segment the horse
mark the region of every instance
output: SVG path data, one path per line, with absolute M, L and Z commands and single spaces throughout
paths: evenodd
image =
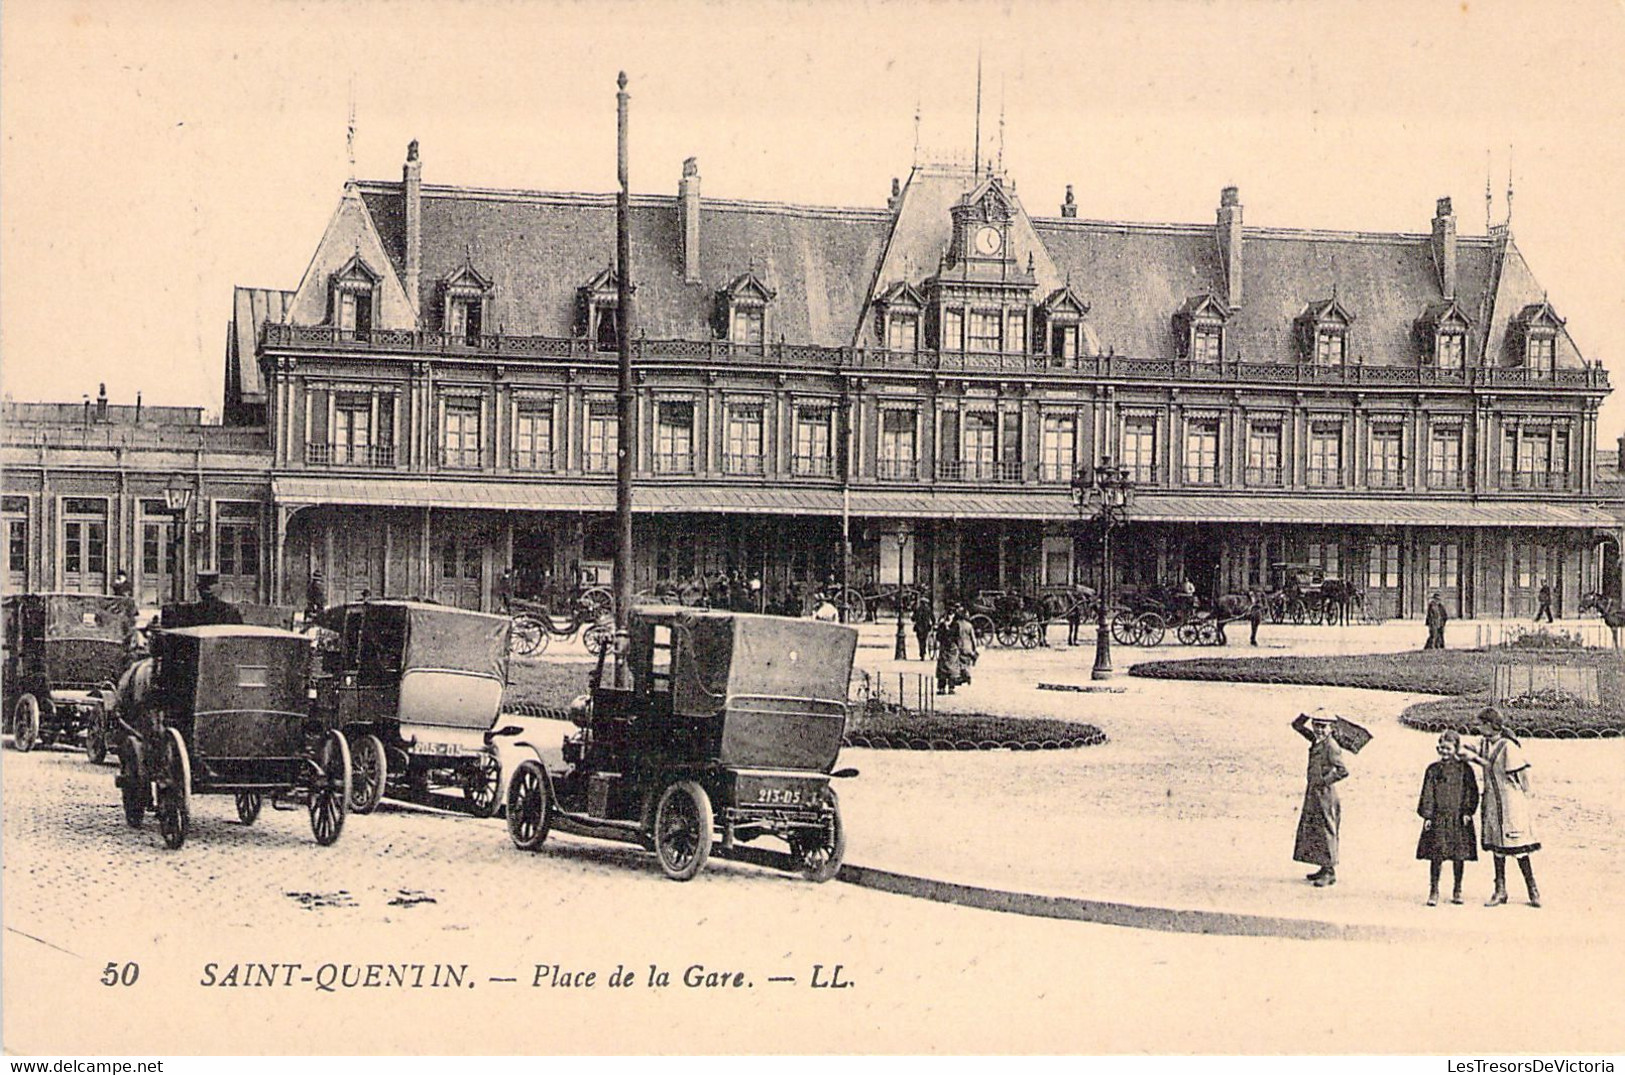
M 1328 624 L 1348 625 L 1351 621 L 1352 610 L 1359 609 L 1363 614 L 1363 592 L 1352 582 L 1335 579 L 1327 579 L 1322 584 L 1319 592 L 1324 605 L 1324 616 Z
M 1581 595 L 1578 609 L 1581 614 L 1593 610 L 1597 611 L 1610 629 L 1614 649 L 1620 651 L 1622 638 L 1621 631 L 1625 626 L 1625 609 L 1616 598 L 1606 596 L 1597 592 L 1588 592 Z

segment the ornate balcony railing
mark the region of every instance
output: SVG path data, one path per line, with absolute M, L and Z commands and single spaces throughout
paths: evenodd
M 795 455 L 792 460 L 792 473 L 797 476 L 816 477 L 830 477 L 834 475 L 834 460 L 827 456 L 817 456 Z
M 617 453 L 613 451 L 609 452 L 588 452 L 583 453 L 583 470 L 588 473 L 603 473 L 614 474 L 617 469 Z
M 1216 485 L 1218 481 L 1219 469 L 1216 464 L 1187 464 L 1184 468 L 1184 482 L 1189 485 Z
M 1366 484 L 1370 489 L 1397 490 L 1405 488 L 1404 471 L 1391 469 L 1372 469 L 1366 473 Z
M 765 471 L 765 458 L 759 453 L 751 454 L 725 454 L 723 458 L 723 466 L 725 473 L 744 475 L 762 475 Z
M 376 468 L 391 468 L 395 466 L 395 448 L 388 445 L 307 444 L 305 448 L 305 460 L 307 465 Z
M 1460 490 L 1465 488 L 1465 472 L 1459 469 L 1430 469 L 1427 473 L 1427 484 L 1429 489 L 1444 490 Z
M 653 455 L 654 472 L 660 474 L 692 474 L 695 470 L 695 458 L 693 452 L 658 452 Z
M 1307 485 L 1312 488 L 1341 488 L 1345 485 L 1344 474 L 1341 468 L 1309 467 L 1306 471 Z
M 1155 464 L 1129 463 L 1126 467 L 1129 479 L 1137 485 L 1156 485 L 1159 480 L 1159 469 Z
M 1038 479 L 1041 483 L 1064 484 L 1069 484 L 1079 469 L 1075 463 L 1057 463 L 1049 462 L 1040 464 L 1038 471 Z
M 1500 476 L 1500 489 L 1510 490 L 1570 491 L 1571 487 L 1570 475 L 1566 472 L 1508 471 L 1501 471 Z
M 1006 460 L 999 461 L 985 460 L 941 460 L 937 465 L 938 480 L 964 482 L 1018 483 L 1022 480 L 1022 465 L 1020 461 Z
M 883 458 L 876 461 L 876 477 L 882 480 L 915 480 L 918 476 L 918 462 L 913 459 L 887 459 Z
M 1283 469 L 1278 466 L 1248 466 L 1245 471 L 1245 480 L 1247 485 L 1251 487 L 1281 487 L 1283 483 Z
M 440 466 L 449 469 L 459 469 L 474 470 L 481 469 L 483 465 L 483 452 L 478 448 L 449 448 L 442 446 L 440 454 Z
M 1103 379 L 1340 386 L 1538 387 L 1604 390 L 1609 387 L 1608 373 L 1597 363 L 1581 369 L 1538 370 L 1495 367 L 1443 369 L 1427 364 L 1383 365 L 1356 362 L 1327 367 L 1291 362 L 1257 362 L 1231 357 L 1217 363 L 1102 355 L 1061 358 L 1044 354 L 820 347 L 783 342 L 746 345 L 723 340 L 670 340 L 645 338 L 634 341 L 633 360 L 648 367 L 662 362 L 782 366 L 827 369 L 1016 373 L 1055 372 Z M 614 356 L 586 338 L 486 334 L 477 336 L 402 329 L 343 330 L 329 326 L 305 326 L 268 322 L 262 326 L 261 347 L 277 350 L 324 350 L 443 355 L 449 357 L 501 356 L 504 360 L 551 359 L 610 362 Z
M 515 450 L 511 457 L 511 465 L 513 470 L 537 473 L 554 473 L 558 468 L 558 453 L 553 450 L 542 449 L 525 451 Z

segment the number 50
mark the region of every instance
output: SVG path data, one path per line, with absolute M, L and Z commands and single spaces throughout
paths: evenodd
M 127 962 L 121 965 L 114 961 L 109 961 L 106 965 L 99 981 L 103 986 L 133 986 L 139 978 L 140 970 L 139 963 Z

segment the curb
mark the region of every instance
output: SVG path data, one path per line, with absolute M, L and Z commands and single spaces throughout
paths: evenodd
M 990 751 L 997 750 L 1028 751 L 1082 748 L 1106 743 L 1106 735 L 1097 729 L 1091 734 L 1081 736 L 1039 740 L 978 740 L 910 737 L 905 733 L 863 732 L 849 734 L 843 737 L 843 747 L 885 750 L 947 751 Z
M 1218 936 L 1273 937 L 1298 940 L 1333 940 L 1392 941 L 1416 936 L 1416 931 L 1400 928 L 1339 923 L 1239 913 L 1163 908 L 1078 898 L 1049 896 L 966 885 L 849 864 L 842 867 L 837 880 L 863 888 L 976 909 L 1163 932 Z

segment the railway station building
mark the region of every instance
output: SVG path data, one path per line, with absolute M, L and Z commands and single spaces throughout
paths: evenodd
M 631 199 L 636 405 L 636 591 L 732 570 L 761 577 L 769 594 L 813 590 L 848 570 L 854 587 L 919 586 L 940 599 L 987 590 L 1033 591 L 1098 579 L 1093 529 L 1074 509 L 1068 483 L 1107 459 L 1128 469 L 1137 493 L 1114 559 L 1123 583 L 1191 581 L 1205 594 L 1270 588 L 1272 563 L 1304 563 L 1363 587 L 1369 614 L 1417 617 L 1434 591 L 1460 616 L 1532 615 L 1540 586 L 1552 585 L 1559 615 L 1575 615 L 1583 591 L 1619 592 L 1622 521 L 1616 476 L 1599 470 L 1598 406 L 1611 388 L 1604 368 L 1581 354 L 1506 226 L 1462 236 L 1449 198 L 1420 209 L 1414 234 L 1247 227 L 1238 190 L 1220 190 L 1211 223 L 1151 224 L 1084 219 L 1070 186 L 1039 213 L 1000 172 L 923 164 L 893 185 L 882 209 L 834 208 L 706 197 L 694 159 L 673 176 L 676 193 Z M 150 503 L 175 472 L 191 475 L 200 493 L 186 541 L 190 562 L 220 569 L 237 599 L 300 604 L 310 572 L 322 570 L 333 602 L 369 592 L 492 608 L 498 574 L 511 565 L 519 592 L 607 578 L 613 540 L 618 318 L 613 195 L 427 185 L 415 142 L 398 181 L 348 183 L 295 286 L 236 288 L 225 352 L 223 426 L 87 420 L 53 430 L 8 408 L 5 488 L 12 585 L 100 589 L 115 564 L 161 587 Z M 105 539 L 97 560 L 84 536 L 100 511 Z

